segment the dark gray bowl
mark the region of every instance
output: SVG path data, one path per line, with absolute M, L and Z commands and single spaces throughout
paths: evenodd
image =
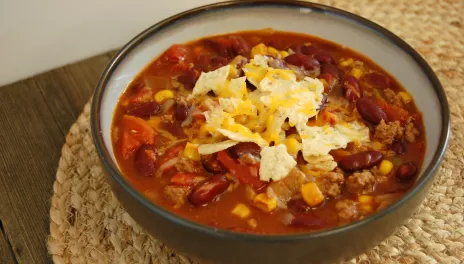
M 129 42 L 114 58 L 102 74 L 94 95 L 91 113 L 91 125 L 96 148 L 115 195 L 133 218 L 151 234 L 169 246 L 183 253 L 218 263 L 330 263 L 351 258 L 378 244 L 387 237 L 410 216 L 423 200 L 432 183 L 447 146 L 450 129 L 450 120 L 447 100 L 443 89 L 436 76 L 428 65 L 415 50 L 397 36 L 376 24 L 353 14 L 330 7 L 306 2 L 286 1 L 232 1 L 197 8 L 166 19 L 144 31 Z M 116 164 L 110 139 L 110 127 L 113 113 L 118 99 L 130 81 L 154 58 L 174 43 L 180 43 L 205 36 L 243 30 L 261 29 L 270 27 L 279 30 L 305 33 L 318 36 L 348 46 L 368 56 L 398 79 L 413 96 L 419 108 L 423 111 L 428 144 L 423 168 L 415 186 L 398 201 L 386 209 L 355 223 L 321 232 L 292 235 L 253 235 L 220 230 L 183 219 L 151 202 L 129 184 L 122 175 Z

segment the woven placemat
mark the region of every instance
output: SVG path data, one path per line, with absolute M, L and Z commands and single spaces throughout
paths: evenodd
M 462 94 L 464 87 L 464 72 L 462 64 L 464 60 L 464 23 L 462 15 L 464 8 L 464 0 L 361 0 L 347 1 L 323 0 L 318 2 L 350 11 L 377 22 L 397 34 L 418 50 L 433 68 L 444 86 L 450 102 L 452 121 L 452 140 L 436 181 L 429 195 L 415 215 L 393 235 L 382 244 L 346 263 L 464 263 L 464 224 L 463 220 L 464 200 L 463 159 L 461 154 L 464 146 L 464 98 Z M 105 181 L 90 134 L 89 115 L 90 106 L 86 104 L 84 111 L 72 126 L 63 147 L 55 182 L 50 213 L 50 236 L 48 242 L 49 251 L 55 263 L 197 263 L 171 250 L 144 232 L 118 203 Z

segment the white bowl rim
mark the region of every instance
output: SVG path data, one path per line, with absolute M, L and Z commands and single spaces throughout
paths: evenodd
M 402 39 L 383 27 L 371 21 L 346 11 L 325 5 L 302 1 L 280 0 L 235 0 L 211 4 L 188 10 L 163 20 L 145 30 L 131 40 L 115 55 L 102 74 L 96 87 L 93 97 L 91 108 L 91 129 L 96 151 L 103 165 L 113 179 L 147 209 L 177 224 L 203 232 L 212 236 L 273 243 L 286 241 L 315 239 L 320 237 L 333 235 L 355 229 L 363 225 L 377 220 L 394 211 L 426 186 L 428 182 L 432 181 L 444 157 L 449 142 L 451 125 L 449 106 L 445 92 L 439 80 L 431 68 L 421 55 Z M 269 234 L 264 235 L 236 232 L 212 227 L 188 220 L 152 202 L 133 187 L 120 172 L 117 166 L 113 161 L 104 143 L 101 131 L 100 112 L 100 106 L 105 88 L 108 81 L 120 62 L 138 45 L 151 36 L 176 22 L 205 14 L 214 11 L 234 8 L 255 7 L 258 6 L 268 6 L 286 8 L 308 8 L 315 12 L 322 13 L 326 15 L 339 16 L 361 25 L 375 32 L 387 41 L 391 42 L 411 56 L 420 67 L 432 85 L 440 103 L 442 121 L 440 137 L 437 149 L 430 163 L 412 188 L 399 199 L 385 209 L 357 221 L 341 226 L 313 232 L 292 234 Z

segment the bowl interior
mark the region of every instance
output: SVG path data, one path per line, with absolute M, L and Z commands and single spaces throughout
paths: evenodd
M 428 144 L 424 162 L 423 171 L 431 161 L 438 148 L 441 134 L 442 118 L 440 103 L 433 86 L 429 79 L 414 59 L 397 45 L 379 33 L 354 20 L 316 8 L 304 8 L 295 6 L 273 5 L 262 5 L 260 6 L 246 6 L 222 8 L 202 11 L 177 20 L 173 23 L 156 30 L 139 44 L 135 46 L 119 64 L 109 77 L 102 98 L 100 111 L 101 125 L 101 131 L 104 143 L 114 162 L 116 163 L 112 148 L 110 130 L 113 115 L 118 99 L 132 79 L 149 63 L 161 53 L 175 43 L 181 43 L 207 36 L 238 31 L 272 28 L 277 30 L 295 32 L 313 35 L 347 46 L 367 56 L 386 70 L 398 80 L 412 95 L 419 109 L 423 112 Z

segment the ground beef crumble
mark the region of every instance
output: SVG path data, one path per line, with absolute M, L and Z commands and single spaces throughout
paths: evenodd
M 399 121 L 390 122 L 386 123 L 384 122 L 386 121 L 382 120 L 381 121 L 375 129 L 374 138 L 378 139 L 381 143 L 387 144 L 391 144 L 394 140 L 395 139 L 400 139 L 403 135 L 404 130 Z
M 347 178 L 346 183 L 347 190 L 351 193 L 356 194 L 365 194 L 373 191 L 373 187 L 375 182 L 375 179 L 371 172 L 364 170 L 365 171 L 353 173 L 352 175 Z
M 172 202 L 175 206 L 179 206 L 184 204 L 185 203 L 187 198 L 191 191 L 190 188 L 186 187 L 172 185 L 168 185 L 164 187 L 164 196 Z
M 338 216 L 343 220 L 350 220 L 355 219 L 359 216 L 358 215 L 357 203 L 351 200 L 342 200 L 337 202 L 335 206 L 338 212 Z
M 200 167 L 194 164 L 192 160 L 189 159 L 184 157 L 180 157 L 178 161 L 175 165 L 175 167 L 178 171 L 182 172 L 195 173 L 201 172 Z
M 416 139 L 416 138 L 420 133 L 419 131 L 412 122 L 410 122 L 406 124 L 405 129 L 404 137 L 406 141 L 407 141 L 410 143 L 414 143 Z
M 393 90 L 389 89 L 385 89 L 383 92 L 385 98 L 388 103 L 395 106 L 402 108 L 404 107 L 404 105 L 400 96 L 396 94 Z
M 344 177 L 343 173 L 335 172 L 329 172 L 320 177 L 319 177 L 317 182 L 319 187 L 324 195 L 330 197 L 336 197 L 341 194 L 341 186 L 344 182 Z

